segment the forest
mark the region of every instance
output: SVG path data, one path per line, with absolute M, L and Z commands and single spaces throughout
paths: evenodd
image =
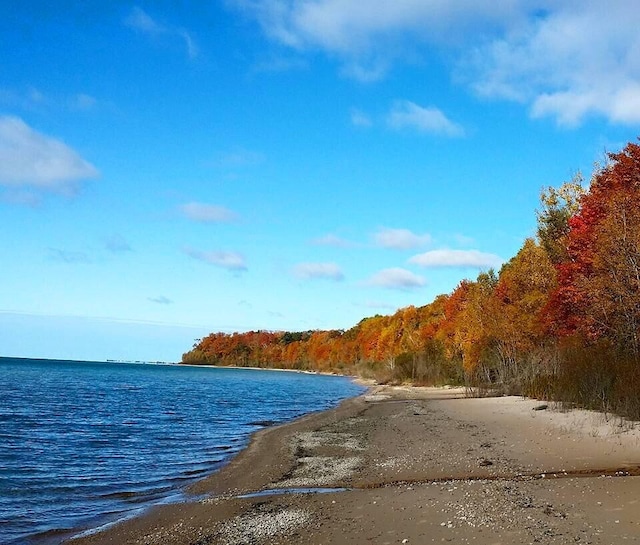
M 517 254 L 497 271 L 481 272 L 475 280 L 462 280 L 451 293 L 439 295 L 428 305 L 402 308 L 392 315 L 367 317 L 348 330 L 289 332 L 254 331 L 243 333 L 213 333 L 195 343 L 193 349 L 183 355 L 182 363 L 286 368 L 354 375 L 376 379 L 379 383 L 461 384 L 486 392 L 521 394 L 640 419 L 640 145 L 631 142 L 619 153 L 608 154 L 605 164 L 597 166 L 586 188 L 580 175 L 558 187 L 543 188 L 537 215 L 537 237 L 526 239 Z

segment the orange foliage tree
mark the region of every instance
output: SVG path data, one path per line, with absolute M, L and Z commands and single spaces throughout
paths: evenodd
M 440 295 L 424 306 L 409 306 L 387 316 L 378 315 L 364 319 L 347 331 L 213 333 L 197 342 L 183 357 L 183 362 L 285 368 L 359 374 L 387 380 L 435 383 L 465 379 L 469 383 L 503 387 L 503 391 L 528 391 L 596 407 L 617 395 L 626 401 L 622 413 L 640 415 L 640 400 L 634 406 L 629 400 L 640 399 L 640 280 L 640 145 L 631 142 L 619 153 L 609 155 L 610 162 L 595 172 L 588 190 L 583 189 L 580 176 L 556 189 L 550 187 L 542 191 L 536 240 L 526 239 L 517 254 L 498 271 L 481 272 L 475 280 L 463 279 L 451 293 Z M 624 361 L 624 381 L 613 370 L 611 346 Z M 577 345 L 580 349 L 580 360 L 570 353 Z

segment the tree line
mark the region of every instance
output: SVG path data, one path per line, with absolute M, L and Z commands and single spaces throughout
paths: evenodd
M 475 280 L 462 280 L 451 293 L 440 295 L 426 306 L 402 308 L 392 315 L 367 317 L 348 330 L 281 332 L 214 333 L 198 341 L 183 357 L 183 363 L 287 368 L 373 377 L 380 382 L 412 382 L 416 384 L 463 384 L 492 391 L 522 394 L 640 418 L 640 145 L 630 142 L 620 153 L 609 154 L 606 163 L 596 168 L 586 189 L 580 175 L 558 188 L 548 187 L 542 191 L 535 238 L 526 239 L 517 254 L 498 271 L 481 272 Z

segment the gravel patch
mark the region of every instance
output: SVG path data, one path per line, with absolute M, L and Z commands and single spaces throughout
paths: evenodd
M 532 543 L 562 544 L 569 543 L 590 543 L 588 536 L 599 533 L 597 529 L 585 527 L 580 528 L 581 524 L 577 520 L 572 522 L 572 532 L 568 533 L 566 524 L 561 524 L 568 516 L 563 506 L 555 506 L 538 499 L 534 485 L 533 489 L 522 483 L 486 481 L 452 481 L 438 484 L 444 494 L 456 498 L 444 502 L 440 511 L 443 516 L 439 526 L 451 529 L 468 527 L 480 530 L 489 529 L 504 535 L 513 535 L 523 531 L 528 535 Z
M 298 459 L 298 464 L 292 473 L 291 476 L 271 485 L 272 488 L 313 487 L 318 487 L 327 486 L 335 483 L 339 483 L 351 477 L 354 472 L 360 467 L 362 460 L 360 457 L 346 457 L 314 456 L 312 457 L 303 457 Z
M 388 458 L 382 461 L 376 461 L 376 465 L 381 468 L 388 469 L 394 469 L 405 468 L 410 466 L 410 460 L 406 457 L 394 457 Z
M 347 433 L 324 431 L 314 431 L 303 433 L 296 435 L 296 444 L 305 450 L 310 450 L 328 446 L 339 447 L 349 450 L 363 450 L 364 447 L 360 441 L 351 434 Z
M 364 395 L 364 400 L 367 402 L 375 402 L 387 400 L 391 398 L 391 395 L 383 394 L 372 394 L 368 395 Z
M 273 512 L 250 512 L 239 516 L 225 522 L 218 532 L 226 545 L 252 545 L 263 542 L 268 542 L 274 537 L 287 534 L 308 523 L 311 519 L 310 513 L 302 509 L 292 508 L 286 508 Z

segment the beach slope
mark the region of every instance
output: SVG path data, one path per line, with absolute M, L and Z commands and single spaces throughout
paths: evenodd
M 377 387 L 366 395 L 346 401 L 331 411 L 310 415 L 286 425 L 256 433 L 249 447 L 218 473 L 196 484 L 191 491 L 202 498 L 195 502 L 157 507 L 143 516 L 112 527 L 103 532 L 71 541 L 74 545 L 135 544 L 203 545 L 208 544 L 325 544 L 462 543 L 491 544 L 541 543 L 556 544 L 614 544 L 640 541 L 640 434 L 631 424 L 584 411 L 562 411 L 541 402 L 514 397 L 467 398 L 461 389 Z

